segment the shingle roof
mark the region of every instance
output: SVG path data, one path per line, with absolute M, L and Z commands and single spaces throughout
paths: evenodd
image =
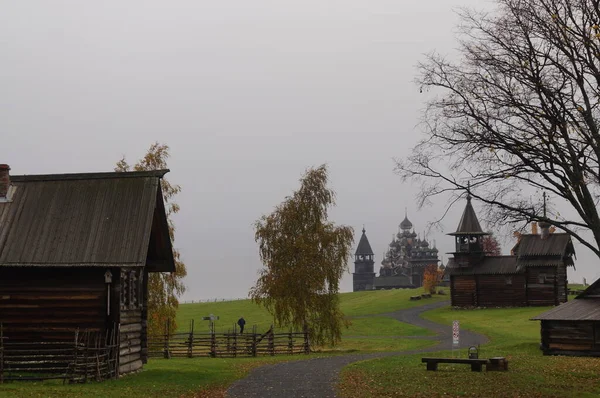
M 569 234 L 565 233 L 551 233 L 545 239 L 541 239 L 541 235 L 535 234 L 523 234 L 513 250 L 517 254 L 519 258 L 545 256 L 556 256 L 560 257 L 574 253 L 573 245 Z
M 473 207 L 471 203 L 471 197 L 467 195 L 467 203 L 464 210 L 456 232 L 447 235 L 487 235 L 487 233 L 483 232 Z
M 457 267 L 455 263 L 454 258 L 450 258 L 446 268 L 446 272 L 451 275 L 489 275 L 518 274 L 516 256 L 484 256 L 479 264 L 469 267 Z
M 363 228 L 361 237 L 355 253 L 355 255 L 374 255 L 373 251 L 367 238 L 365 229 Z
M 525 234 L 521 235 L 520 239 L 514 247 L 513 251 L 517 256 L 517 263 L 518 269 L 523 269 L 526 267 L 564 265 L 570 266 L 574 264 L 571 257 L 574 253 L 574 249 L 570 235 L 565 233 L 553 233 L 548 235 L 545 239 L 541 239 L 541 235 L 535 234 Z
M 12 192 L 11 202 L 0 203 L 0 266 L 145 266 L 152 233 L 153 239 L 153 253 L 157 253 L 160 261 L 154 265 L 156 271 L 174 271 L 174 263 L 160 186 L 160 179 L 168 170 L 145 172 L 11 176 Z
M 600 298 L 577 298 L 560 305 L 533 318 L 530 320 L 554 320 L 577 321 L 600 321 Z

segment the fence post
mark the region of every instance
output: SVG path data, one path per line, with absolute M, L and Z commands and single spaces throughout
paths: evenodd
M 216 358 L 216 339 L 215 334 L 214 325 L 213 321 L 211 321 L 210 328 L 211 335 L 211 339 L 210 356 L 214 358 L 215 356 Z
M 257 356 L 257 329 L 256 325 L 253 325 L 252 342 L 252 356 L 255 357 Z
M 89 351 L 88 353 L 89 337 L 89 333 L 88 329 L 85 329 L 84 332 L 85 339 L 84 348 L 84 382 L 87 383 L 88 379 L 88 357 Z
M 121 338 L 120 329 L 121 327 L 120 322 L 117 325 L 117 330 L 115 346 L 115 360 L 116 358 L 115 367 L 115 374 L 116 374 L 115 378 L 119 380 L 120 374 L 120 348 Z
M 269 335 L 269 339 L 268 339 L 270 355 L 273 356 L 274 356 L 274 327 L 275 326 L 271 325 L 271 329 Z
M 234 327 L 233 332 L 234 330 L 233 337 L 233 356 L 236 357 L 237 355 L 237 326 L 238 325 L 234 324 Z
M 74 383 L 77 376 L 78 367 L 77 369 L 78 352 L 79 329 L 79 328 L 75 329 L 74 339 L 73 354 L 73 358 L 71 368 L 71 377 L 69 381 L 70 383 Z M 64 385 L 64 380 L 63 383 Z
M 293 338 L 292 329 L 291 327 L 289 332 L 288 351 L 291 356 L 293 353 Z
M 310 353 L 310 349 L 309 336 L 308 327 L 306 323 L 305 322 L 303 327 L 304 339 L 304 352 L 305 354 L 309 354 Z
M 169 323 L 170 323 L 168 318 L 165 323 L 164 350 L 164 358 L 166 359 L 170 359 L 171 357 L 170 349 L 169 344 L 169 337 L 170 335 L 169 330 L 170 326 Z
M 191 323 L 191 328 L 189 336 L 188 355 L 189 359 L 193 357 L 193 350 L 194 330 L 194 321 L 192 318 Z

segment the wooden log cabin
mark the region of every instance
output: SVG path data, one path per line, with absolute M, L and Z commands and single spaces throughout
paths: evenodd
M 597 280 L 574 299 L 531 319 L 541 321 L 541 349 L 545 355 L 593 356 L 600 356 L 600 280 Z
M 76 330 L 105 333 L 113 330 L 120 331 L 118 370 L 122 374 L 140 370 L 147 359 L 147 327 L 148 277 L 150 272 L 173 272 L 175 268 L 160 180 L 168 170 L 140 172 L 10 176 L 8 165 L 0 165 L 0 322 L 6 342 L 42 342 L 73 341 Z
M 557 305 L 567 301 L 567 267 L 573 265 L 574 250 L 570 235 L 563 233 L 551 233 L 548 223 L 540 223 L 541 233 L 521 234 L 510 255 L 498 256 L 491 256 L 484 252 L 483 239 L 487 233 L 483 232 L 471 203 L 471 197 L 468 195 L 466 206 L 456 232 L 448 234 L 455 237 L 456 249 L 446 268 L 446 274 L 450 280 L 452 306 L 461 307 L 505 307 Z

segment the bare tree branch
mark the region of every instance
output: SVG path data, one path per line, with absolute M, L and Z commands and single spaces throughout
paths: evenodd
M 422 91 L 442 93 L 427 102 L 421 123 L 425 136 L 408 158 L 396 160 L 396 172 L 404 179 L 418 180 L 423 183 L 418 199 L 420 206 L 429 204 L 434 196 L 450 194 L 454 200 L 468 190 L 473 197 L 484 203 L 487 219 L 502 225 L 527 223 L 533 221 L 546 221 L 570 234 L 600 257 L 600 217 L 597 207 L 600 197 L 600 35 L 599 0 L 497 0 L 498 12 L 491 14 L 462 9 L 460 13 L 460 49 L 462 56 L 458 63 L 454 63 L 435 53 L 430 54 L 419 66 L 420 74 L 416 81 Z M 541 191 L 545 191 L 559 202 L 569 204 L 577 214 L 573 217 L 565 217 L 554 211 L 545 216 L 541 210 Z M 593 240 L 584 238 L 584 231 L 592 231 Z M 534 193 L 535 200 L 526 197 L 523 192 Z

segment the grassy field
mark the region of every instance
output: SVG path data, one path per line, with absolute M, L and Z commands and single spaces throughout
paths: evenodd
M 575 397 L 598 396 L 600 392 L 600 382 L 597 375 L 600 365 L 600 358 L 544 357 L 539 349 L 539 322 L 528 320 L 547 308 L 529 308 L 466 310 L 454 310 L 448 307 L 426 313 L 426 318 L 450 326 L 453 320 L 460 320 L 461 327 L 487 335 L 491 339 L 490 343 L 480 347 L 480 357 L 505 356 L 509 361 L 509 372 L 471 373 L 469 366 L 441 364 L 438 372 L 428 372 L 420 361 L 421 355 L 387 358 L 354 364 L 344 369 L 340 386 L 340 395 L 344 397 L 371 397 L 375 396 L 396 397 L 406 396 L 415 397 L 462 396 L 495 397 Z M 450 351 L 429 355 L 451 356 Z M 466 349 L 454 354 L 466 357 Z
M 306 359 L 306 356 L 282 357 L 222 359 L 203 358 L 185 359 L 154 359 L 144 366 L 144 370 L 138 374 L 126 376 L 118 380 L 80 385 L 64 385 L 60 382 L 13 382 L 0 385 L 0 397 L 58 397 L 62 398 L 81 397 L 161 397 L 222 397 L 227 386 L 236 380 L 243 377 L 254 367 L 275 362 Z M 343 334 L 347 336 L 338 347 L 316 347 L 318 353 L 309 356 L 334 355 L 347 352 L 396 351 L 423 347 L 436 343 L 430 340 L 403 339 L 398 336 L 423 335 L 428 331 L 384 317 L 375 315 L 445 299 L 448 296 L 410 302 L 409 297 L 421 292 L 413 290 L 393 290 L 341 294 L 341 305 L 347 316 L 369 316 L 351 319 L 353 325 Z M 186 304 L 180 306 L 177 319 L 180 331 L 188 331 L 190 319 L 195 319 L 195 331 L 208 331 L 208 322 L 199 320 L 210 313 L 220 316 L 216 331 L 228 331 L 241 315 L 248 321 L 247 327 L 256 324 L 260 332 L 270 328 L 272 318 L 266 311 L 247 300 L 227 302 Z
M 212 314 L 219 316 L 219 320 L 215 323 L 216 332 L 228 332 L 242 315 L 247 322 L 245 330 L 251 330 L 254 324 L 259 332 L 265 332 L 273 322 L 273 317 L 263 308 L 248 300 L 238 300 L 240 301 L 180 304 L 177 316 L 178 331 L 189 331 L 190 321 L 194 318 L 194 330 L 200 332 L 208 332 L 209 328 L 208 321 L 201 321 L 202 317 Z M 359 316 L 368 316 L 386 313 L 438 301 L 449 300 L 449 296 L 435 295 L 431 298 L 418 301 L 409 301 L 410 296 L 422 293 L 422 289 L 399 289 L 397 290 L 371 291 L 340 294 L 340 305 L 343 312 L 354 323 L 369 322 L 351 318 Z M 424 330 L 418 331 L 410 325 L 403 325 L 408 328 L 404 330 L 397 329 L 402 327 L 400 322 L 394 321 L 396 330 L 383 332 L 393 335 L 424 334 Z M 348 330 L 348 335 L 364 334 L 364 327 L 359 327 L 358 331 Z M 377 329 L 375 326 L 369 329 Z

